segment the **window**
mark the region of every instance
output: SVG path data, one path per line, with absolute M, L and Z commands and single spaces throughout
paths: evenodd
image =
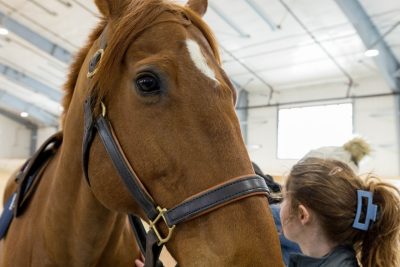
M 307 107 L 279 109 L 278 128 L 278 158 L 283 159 L 299 159 L 312 149 L 324 146 L 340 146 L 352 138 L 353 131 L 352 112 L 352 103 L 329 105 Z

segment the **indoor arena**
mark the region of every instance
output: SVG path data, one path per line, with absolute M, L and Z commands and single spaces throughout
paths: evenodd
M 175 267 L 264 267 L 399 267 L 400 260 L 400 0 L 28 0 L 0 0 L 0 190 L 1 194 L 0 241 L 0 267 Z

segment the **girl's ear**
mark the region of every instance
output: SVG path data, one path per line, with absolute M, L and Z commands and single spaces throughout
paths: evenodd
M 300 203 L 298 210 L 298 217 L 303 226 L 309 223 L 310 223 L 311 219 L 311 213 L 309 209 L 305 206 L 301 204 Z

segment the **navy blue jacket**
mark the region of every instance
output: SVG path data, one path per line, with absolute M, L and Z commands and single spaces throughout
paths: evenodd
M 325 256 L 321 258 L 315 258 L 303 255 L 304 254 L 294 254 L 290 255 L 290 258 L 288 267 L 359 267 L 353 248 L 344 246 L 337 246 L 332 252 Z

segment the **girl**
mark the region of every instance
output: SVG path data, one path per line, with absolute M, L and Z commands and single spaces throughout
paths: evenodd
M 286 182 L 283 202 L 280 214 L 283 232 L 287 239 L 298 243 L 304 255 L 298 254 L 291 255 L 288 266 L 305 266 L 309 267 L 318 266 L 325 267 L 332 266 L 348 267 L 359 266 L 359 262 L 363 267 L 393 267 L 400 266 L 399 256 L 400 226 L 400 192 L 394 186 L 381 182 L 375 178 L 369 177 L 365 182 L 355 175 L 351 168 L 344 163 L 334 160 L 311 158 L 307 158 L 293 167 Z

